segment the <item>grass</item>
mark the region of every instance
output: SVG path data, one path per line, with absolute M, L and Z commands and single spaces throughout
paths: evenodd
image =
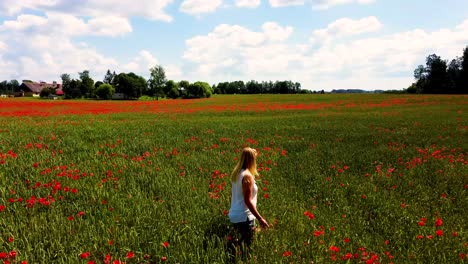
M 16 99 L 0 99 L 0 204 L 5 207 L 0 214 L 0 252 L 15 252 L 17 261 L 25 260 L 29 263 L 103 263 L 107 259 L 131 263 L 226 263 L 225 244 L 230 229 L 225 211 L 229 209 L 230 191 L 229 175 L 243 146 L 258 148 L 260 168 L 258 209 L 274 227 L 257 233 L 251 263 L 321 263 L 336 262 L 363 263 L 454 263 L 466 261 L 468 239 L 466 214 L 468 190 L 466 96 L 354 95 L 258 95 L 254 96 L 218 96 L 205 100 L 142 102 L 43 101 Z M 435 226 L 439 217 L 443 225 Z

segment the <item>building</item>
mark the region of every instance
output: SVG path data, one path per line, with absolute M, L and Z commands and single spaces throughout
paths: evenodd
M 16 95 L 19 96 L 26 96 L 39 97 L 41 92 L 44 88 L 50 88 L 55 89 L 55 94 L 58 95 L 63 95 L 62 85 L 54 81 L 52 84 L 44 82 L 41 82 L 23 81 L 21 85 L 19 86 L 19 90 L 20 92 Z

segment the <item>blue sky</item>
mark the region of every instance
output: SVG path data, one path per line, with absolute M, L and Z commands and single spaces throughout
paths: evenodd
M 102 80 L 106 69 L 118 72 L 134 72 L 148 78 L 149 68 L 158 64 L 165 67 L 168 79 L 196 81 L 200 80 L 214 84 L 221 81 L 247 80 L 289 80 L 301 82 L 303 88 L 312 90 L 349 88 L 374 89 L 401 89 L 411 84 L 413 70 L 418 64 L 423 64 L 427 55 L 435 53 L 449 60 L 461 55 L 468 42 L 468 0 L 411 0 L 167 0 L 3 0 L 0 4 L 0 80 L 27 79 L 48 81 L 59 80 L 60 73 L 68 73 L 77 78 L 78 71 L 89 70 L 94 80 Z

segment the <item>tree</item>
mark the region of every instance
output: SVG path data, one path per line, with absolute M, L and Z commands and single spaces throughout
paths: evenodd
M 105 84 L 101 81 L 96 81 L 98 82 L 95 82 L 94 86 L 95 92 L 99 87 L 100 85 Z
M 173 87 L 167 94 L 168 97 L 174 99 L 178 98 L 180 94 L 178 89 L 176 88 L 178 87 Z
M 448 85 L 448 89 L 450 93 L 459 93 L 458 89 L 462 87 L 461 80 L 462 62 L 462 58 L 456 57 L 458 58 L 454 59 L 449 63 L 447 71 L 448 78 L 449 82 Z
M 80 98 L 83 96 L 81 92 L 82 85 L 80 80 L 72 79 L 69 84 L 69 88 L 70 90 L 68 95 L 66 94 L 65 93 L 66 98 Z
M 169 92 L 174 89 L 177 90 L 178 90 L 178 85 L 175 81 L 171 80 L 170 80 L 166 82 L 164 88 L 163 87 L 164 94 L 168 96 Z
M 464 93 L 464 94 L 468 93 L 468 46 L 463 50 L 463 54 L 461 60 L 460 80 L 459 85 L 457 88 L 457 93 Z
M 16 80 L 10 80 L 10 82 L 8 84 L 9 87 L 12 92 L 19 92 L 19 87 L 20 85 L 18 81 Z
M 43 98 L 47 97 L 51 94 L 55 94 L 55 89 L 53 89 L 49 87 L 46 87 L 42 89 L 40 93 L 40 97 Z
M 70 85 L 71 79 L 69 74 L 68 74 L 65 73 L 60 76 L 62 81 L 62 91 L 64 92 L 65 98 L 72 98 L 71 95 L 71 89 Z
M 95 91 L 94 80 L 89 76 L 89 72 L 90 71 L 86 70 L 80 73 L 79 72 L 79 76 L 81 81 L 81 86 L 80 88 L 81 94 L 88 98 L 92 98 L 95 97 Z
M 141 96 L 144 91 L 146 91 L 146 81 L 144 78 L 133 73 L 120 73 L 119 75 L 115 76 L 114 80 L 115 84 L 115 90 L 120 93 L 123 93 L 127 99 L 132 98 L 137 98 Z
M 188 88 L 190 85 L 190 84 L 187 80 L 183 80 L 178 83 L 179 91 L 179 96 L 185 97 L 187 96 L 186 92 L 187 93 Z
M 104 75 L 103 83 L 108 84 L 112 84 L 115 76 L 115 72 L 113 73 L 111 73 L 109 69 L 108 69 L 105 76 Z
M 167 82 L 164 68 L 160 65 L 156 65 L 156 66 L 150 69 L 150 77 L 148 81 L 148 95 L 152 96 L 156 96 L 157 98 L 162 97 L 165 95 L 163 90 L 166 82 Z
M 416 80 L 416 85 L 418 93 L 432 93 L 434 94 L 447 93 L 449 88 L 449 80 L 447 72 L 447 62 L 440 57 L 435 54 L 431 54 L 426 59 L 426 66 L 419 65 L 417 69 L 416 68 L 414 72 L 414 76 Z
M 102 99 L 111 99 L 113 94 L 115 93 L 115 89 L 109 84 L 103 83 L 97 88 L 96 93 L 97 96 Z
M 437 54 L 432 54 L 427 57 L 426 62 L 427 78 L 427 82 L 426 93 L 433 93 L 438 94 L 446 92 L 448 82 L 447 69 L 447 62 L 441 59 L 441 57 L 436 55 Z

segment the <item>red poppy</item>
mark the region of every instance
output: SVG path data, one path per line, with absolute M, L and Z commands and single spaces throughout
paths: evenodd
M 166 242 L 162 242 L 164 243 L 162 244 L 164 248 L 168 248 L 169 246 L 169 242 L 165 241 Z
M 90 252 L 83 252 L 85 253 L 81 253 L 80 256 L 81 259 L 85 259 L 89 257 L 90 256 Z
M 164 262 L 168 259 L 164 256 L 162 256 L 161 259 L 162 262 Z
M 286 257 L 290 257 L 291 255 L 291 251 L 285 251 L 284 253 L 283 251 L 283 256 Z
M 331 245 L 329 249 L 330 251 L 339 252 L 339 248 L 333 245 L 332 246 Z
M 131 250 L 129 253 L 128 251 L 126 258 L 129 259 L 134 257 L 134 254 Z
M 441 218 L 439 217 L 436 219 L 435 226 L 438 227 L 442 226 L 443 222 Z
M 440 237 L 441 236 L 443 236 L 443 231 L 441 230 L 436 230 L 436 235 Z

